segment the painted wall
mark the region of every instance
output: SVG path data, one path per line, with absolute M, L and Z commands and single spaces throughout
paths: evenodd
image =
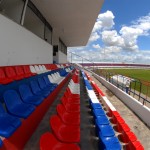
M 36 64 L 53 63 L 53 59 L 52 46 L 46 42 L 42 39 L 37 36 L 18 24 L 0 14 L 0 66 L 26 64 Z
M 150 118 L 149 120 L 150 113 L 150 109 L 147 107 L 143 105 L 138 101 L 132 97 L 121 90 L 119 89 L 115 86 L 107 81 L 103 78 L 94 73 L 92 73 L 94 76 L 96 78 L 105 86 L 124 103 L 134 112 L 135 112 L 135 114 L 141 118 L 141 120 L 150 127 Z
M 67 55 L 63 53 L 60 51 L 58 51 L 58 63 L 67 63 Z

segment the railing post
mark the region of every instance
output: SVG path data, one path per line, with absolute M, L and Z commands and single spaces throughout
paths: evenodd
M 141 96 L 142 84 L 140 80 L 140 82 L 140 86 L 139 97 L 139 101 Z

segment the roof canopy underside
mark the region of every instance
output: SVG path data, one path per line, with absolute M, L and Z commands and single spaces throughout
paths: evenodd
M 57 32 L 59 36 L 68 47 L 77 46 L 82 46 L 86 45 L 97 17 L 100 11 L 101 5 L 102 7 L 103 0 L 32 0 L 32 1 L 51 25 L 56 32 Z

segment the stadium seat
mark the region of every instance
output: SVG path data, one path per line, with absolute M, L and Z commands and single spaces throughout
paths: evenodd
M 11 136 L 21 124 L 21 122 L 19 118 L 9 115 L 7 112 L 6 113 L 2 105 L 0 103 L 0 136 L 7 137 L 7 138 Z
M 80 150 L 80 147 L 75 144 L 61 143 L 63 142 L 58 141 L 58 140 L 54 135 L 49 132 L 47 132 L 43 134 L 40 139 L 40 150 Z
M 72 143 L 76 143 L 80 142 L 80 128 L 77 126 L 69 125 L 65 125 L 57 115 L 53 115 L 50 119 L 50 125 L 52 130 L 54 134 L 57 138 L 59 141 L 63 142 Z
M 100 140 L 100 150 L 102 149 L 109 150 L 122 150 L 121 144 L 120 143 L 117 137 L 109 137 L 100 139 L 102 138 L 100 137 L 99 136 Z
M 37 73 L 34 66 L 31 65 L 29 66 L 31 73 L 36 74 L 37 74 Z
M 4 92 L 4 95 L 3 95 L 6 106 L 9 113 L 18 117 L 23 118 L 27 118 L 35 109 L 36 108 L 32 105 L 25 103 L 23 103 L 20 97 L 16 91 L 14 90 L 8 90 Z
M 126 150 L 144 150 L 144 148 L 140 142 L 138 141 L 133 141 L 135 142 L 131 142 L 127 145 L 126 146 Z
M 19 80 L 23 77 L 19 76 L 18 77 L 13 67 L 7 66 L 9 67 L 5 67 L 5 72 L 8 78 L 12 79 L 13 80 Z
M 129 131 L 130 132 L 123 132 L 120 137 L 123 142 L 126 143 L 133 142 L 137 140 L 137 138 L 133 132 Z
M 47 76 L 43 76 L 43 78 L 47 86 L 51 86 L 55 88 L 54 89 L 59 85 L 55 84 L 54 84 L 50 82 L 48 76 L 46 75 Z
M 98 129 L 97 133 L 99 133 L 99 137 L 101 137 L 101 139 L 104 138 L 110 137 L 114 137 L 115 135 L 115 133 L 111 125 L 99 125 L 97 131 Z
M 26 66 L 23 66 L 24 74 L 25 72 L 25 77 L 29 77 L 33 75 L 35 75 L 35 73 L 31 73 L 30 69 L 28 65 L 24 65 Z
M 0 140 L 0 148 L 3 144 L 3 143 L 1 139 Z
M 63 98 L 65 99 L 62 99 L 61 101 L 65 108 L 68 113 L 75 113 L 75 112 L 79 113 L 80 111 L 80 105 L 78 104 L 71 104 L 67 103 L 67 99 Z
M 26 76 L 23 74 L 25 74 L 22 67 L 20 66 L 14 66 L 15 70 L 15 71 L 17 75 L 18 76 L 22 79 Z
M 41 104 L 43 102 L 44 98 L 45 97 L 39 96 L 37 96 L 33 94 L 29 86 L 25 84 L 23 84 L 19 86 L 19 92 L 23 101 L 26 103 L 32 104 L 37 106 Z
M 64 94 L 63 97 L 61 99 L 62 102 L 64 98 L 65 100 L 66 98 L 67 103 L 74 104 L 80 104 L 80 98 L 68 97 L 67 98 Z
M 46 83 L 42 77 L 40 77 L 36 80 L 38 80 L 39 86 L 42 90 L 50 92 L 49 93 L 49 94 L 55 89 L 51 86 L 47 86 Z
M 102 125 L 106 125 L 110 124 L 110 123 L 107 117 L 105 116 L 97 116 L 96 120 L 95 118 L 96 127 L 99 128 L 98 126 Z
M 45 98 L 49 96 L 48 95 L 51 93 L 48 91 L 41 90 L 39 86 L 37 81 L 36 80 L 32 80 L 31 82 L 30 80 L 30 84 L 32 91 L 35 95 L 42 96 L 43 97 L 44 95 Z
M 93 108 L 92 113 L 95 119 L 99 116 L 106 116 L 105 111 L 102 109 L 94 109 Z
M 4 70 L 1 68 L 0 69 L 0 84 L 7 84 L 13 81 L 13 79 L 6 77 Z
M 79 114 L 69 113 L 67 112 L 65 108 L 62 104 L 58 104 L 56 109 L 59 117 L 60 117 L 63 122 L 67 125 L 80 125 L 80 118 Z

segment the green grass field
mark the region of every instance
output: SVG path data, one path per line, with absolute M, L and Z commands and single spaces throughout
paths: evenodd
M 136 69 L 104 69 L 107 70 L 109 72 L 117 74 L 126 75 L 124 76 L 129 76 L 129 77 L 138 79 L 150 82 L 150 70 Z
M 136 82 L 132 82 L 131 84 L 131 88 L 137 90 L 135 91 L 140 91 L 144 94 L 150 97 L 150 70 L 138 69 L 103 69 L 101 70 L 97 70 L 97 73 L 100 74 L 102 73 L 105 77 L 106 73 L 107 75 L 112 74 L 112 75 L 119 74 L 130 77 L 131 78 L 135 79 Z

